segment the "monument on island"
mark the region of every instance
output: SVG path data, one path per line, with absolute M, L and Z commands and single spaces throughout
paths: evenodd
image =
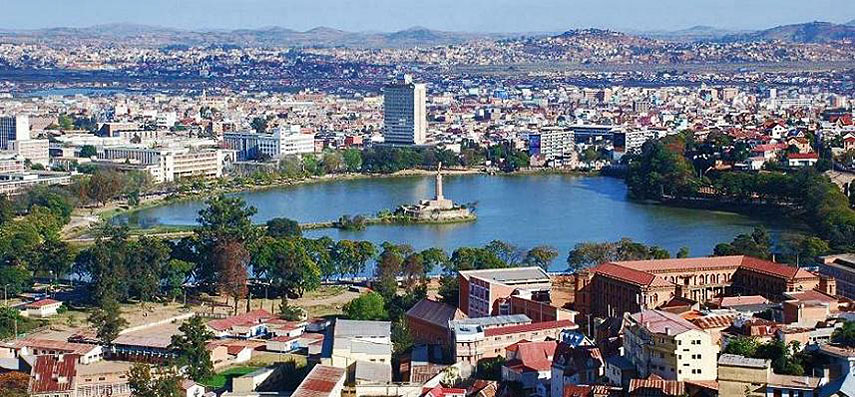
M 411 217 L 419 221 L 437 222 L 474 220 L 475 216 L 467 207 L 455 205 L 452 200 L 445 198 L 443 194 L 443 177 L 441 171 L 441 162 L 438 166 L 435 178 L 435 197 L 430 200 L 421 200 L 417 205 L 404 205 L 399 208 L 397 214 Z

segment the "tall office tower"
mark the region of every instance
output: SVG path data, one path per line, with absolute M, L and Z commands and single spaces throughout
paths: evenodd
M 27 115 L 19 115 L 17 116 L 10 116 L 0 117 L 0 150 L 9 150 L 10 148 L 11 142 L 17 141 L 30 140 L 29 119 Z
M 384 87 L 384 138 L 386 143 L 398 145 L 419 145 L 425 143 L 426 135 L 426 85 L 413 83 L 411 75 L 404 75 L 395 82 Z

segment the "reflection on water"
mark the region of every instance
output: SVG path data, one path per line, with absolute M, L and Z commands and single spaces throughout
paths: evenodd
M 554 245 L 562 254 L 552 267 L 559 270 L 572 246 L 583 241 L 612 241 L 625 237 L 646 243 L 660 245 L 673 253 L 683 246 L 688 246 L 693 256 L 709 255 L 716 244 L 732 240 L 735 235 L 750 231 L 756 224 L 767 224 L 774 237 L 791 227 L 785 220 L 759 219 L 725 212 L 666 207 L 629 201 L 626 197 L 626 188 L 621 180 L 602 177 L 582 177 L 562 175 L 527 175 L 505 176 L 469 175 L 445 177 L 445 195 L 459 203 L 478 202 L 477 210 L 478 220 L 472 223 L 441 225 L 393 225 L 373 226 L 361 231 L 315 230 L 307 232 L 309 237 L 329 236 L 335 239 L 364 239 L 379 243 L 385 241 L 410 244 L 418 249 L 436 246 L 451 250 L 460 246 L 483 245 L 494 239 L 505 240 L 524 248 L 542 244 Z M 333 220 L 344 214 L 372 214 L 433 195 L 433 177 L 409 177 L 353 180 L 306 185 L 237 194 L 259 210 L 253 221 L 260 224 L 274 217 L 286 217 L 305 222 Z M 152 208 L 115 218 L 116 221 L 148 227 L 155 225 L 187 225 L 196 223 L 197 211 L 203 207 L 201 201 L 189 201 Z

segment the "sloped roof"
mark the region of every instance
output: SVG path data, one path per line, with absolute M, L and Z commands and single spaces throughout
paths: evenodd
M 457 307 L 428 299 L 423 299 L 407 311 L 407 316 L 417 318 L 442 328 L 448 328 L 448 321 L 466 317 Z
M 634 379 L 630 380 L 628 391 L 632 396 L 657 396 L 661 395 L 670 396 L 681 396 L 685 394 L 685 386 L 684 382 L 673 380 L 666 380 L 652 374 L 648 379 Z
M 345 369 L 322 365 L 315 365 L 303 381 L 290 397 L 332 397 L 332 392 L 336 385 L 345 375 Z
M 541 342 L 523 342 L 516 344 L 516 357 L 504 364 L 507 368 L 518 369 L 524 371 L 546 371 L 550 369 L 552 365 L 552 359 L 555 353 L 558 343 L 557 341 L 545 341 Z
M 37 356 L 30 381 L 29 390 L 30 395 L 36 394 L 60 392 L 66 392 L 72 390 L 74 382 L 74 378 L 77 374 L 76 363 L 79 357 L 78 355 L 65 355 L 60 358 L 53 356 L 46 356 Z
M 616 279 L 633 284 L 641 286 L 669 286 L 673 284 L 650 273 L 624 266 L 617 263 L 605 263 L 590 269 L 593 273 Z
M 263 309 L 257 309 L 247 313 L 216 320 L 209 321 L 207 325 L 211 328 L 217 331 L 225 331 L 237 326 L 249 326 L 261 323 L 261 321 L 274 318 L 272 314 Z
M 672 335 L 676 335 L 693 330 L 701 330 L 697 326 L 675 314 L 658 310 L 645 310 L 631 315 L 632 319 L 649 330 L 650 332 L 664 334 L 669 331 Z

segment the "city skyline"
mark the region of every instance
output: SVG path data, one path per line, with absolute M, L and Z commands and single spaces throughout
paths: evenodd
M 475 0 L 463 3 L 441 0 L 427 4 L 411 2 L 405 6 L 390 0 L 373 1 L 369 4 L 348 0 L 292 1 L 285 4 L 269 0 L 251 0 L 239 2 L 193 0 L 178 2 L 159 0 L 135 4 L 97 0 L 70 3 L 46 0 L 7 4 L 7 12 L 0 16 L 0 26 L 8 30 L 90 26 L 116 23 L 146 25 L 188 30 L 249 29 L 277 26 L 301 31 L 323 26 L 349 31 L 396 31 L 418 26 L 447 31 L 503 33 L 522 32 L 548 32 L 590 27 L 629 31 L 679 30 L 701 25 L 734 30 L 756 30 L 816 20 L 843 23 L 855 19 L 855 3 L 835 0 L 822 0 L 808 3 L 796 0 L 760 0 L 751 2 L 702 0 L 689 3 L 675 0 L 641 1 L 619 0 L 568 2 L 546 0 L 534 5 L 510 0 L 489 1 Z

